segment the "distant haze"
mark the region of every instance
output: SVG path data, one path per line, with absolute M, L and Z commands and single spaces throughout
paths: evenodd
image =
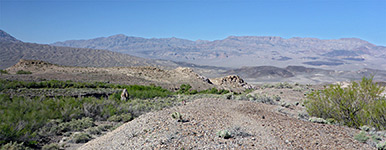
M 83 48 L 104 49 L 133 55 L 141 57 L 156 59 L 163 59 L 175 61 L 181 61 L 203 65 L 207 65 L 223 67 L 259 66 L 266 65 L 284 67 L 291 65 L 302 65 L 326 69 L 341 70 L 355 70 L 365 68 L 383 69 L 386 68 L 386 47 L 382 46 L 378 46 L 363 40 L 356 38 L 343 38 L 339 39 L 323 40 L 315 38 L 303 38 L 297 37 L 287 39 L 275 36 L 231 36 L 221 40 L 207 41 L 192 41 L 184 39 L 174 38 L 152 38 L 150 39 L 138 37 L 126 36 L 122 34 L 118 34 L 110 37 L 103 37 L 87 40 L 72 40 L 54 43 L 51 45 Z

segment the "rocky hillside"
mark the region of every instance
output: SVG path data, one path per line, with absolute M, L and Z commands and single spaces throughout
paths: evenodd
M 192 69 L 179 67 L 171 70 L 161 69 L 154 67 L 103 67 L 105 68 L 97 67 L 73 67 L 57 65 L 38 60 L 27 60 L 21 59 L 18 63 L 6 69 L 9 74 L 3 75 L 0 77 L 6 79 L 31 80 L 33 81 L 38 80 L 69 80 L 85 82 L 95 82 L 93 81 L 123 84 L 152 85 L 157 85 L 172 90 L 177 90 L 183 84 L 188 84 L 192 86 L 192 89 L 199 90 L 204 90 L 212 88 L 225 89 L 236 92 L 240 92 L 254 87 L 245 82 L 240 78 L 237 79 L 238 82 L 234 82 L 223 84 L 211 81 L 212 79 L 207 78 L 194 72 Z M 20 75 L 16 74 L 18 70 L 30 71 L 33 74 L 26 74 Z
M 163 68 L 175 68 L 180 65 L 170 61 L 156 60 L 146 59 L 126 54 L 104 50 L 99 50 L 84 48 L 77 48 L 63 47 L 41 44 L 29 43 L 25 43 L 20 41 L 6 33 L 0 30 L 0 70 L 11 66 L 17 63 L 21 59 L 30 59 L 41 60 L 52 63 L 61 65 L 74 66 L 104 67 L 123 66 L 151 66 Z
M 103 136 L 93 140 L 80 147 L 81 150 L 110 149 L 375 149 L 368 145 L 354 140 L 354 135 L 360 131 L 341 126 L 312 123 L 289 117 L 276 111 L 273 106 L 255 102 L 215 99 L 199 99 L 185 105 L 143 115 L 125 124 L 113 131 Z M 227 130 L 231 133 L 231 137 L 227 139 L 218 137 L 216 133 L 222 130 Z M 178 122 L 170 116 L 174 112 L 180 112 L 184 121 Z
M 285 39 L 280 37 L 262 36 L 231 36 L 222 40 L 208 41 L 191 41 L 182 39 L 174 38 L 149 39 L 137 37 L 131 37 L 120 34 L 108 37 L 104 37 L 87 40 L 73 40 L 53 43 L 53 45 L 86 48 L 106 49 L 117 52 L 128 53 L 134 55 L 148 58 L 165 59 L 176 61 L 182 61 L 205 65 L 211 65 L 227 67 L 255 66 L 268 65 L 272 66 L 285 67 L 289 65 L 303 65 L 335 70 L 338 69 L 345 70 L 360 69 L 367 67 L 378 69 L 382 69 L 386 68 L 386 47 L 382 46 L 377 46 L 361 39 L 353 38 L 347 38 L 328 40 L 324 40 L 313 38 L 295 38 Z

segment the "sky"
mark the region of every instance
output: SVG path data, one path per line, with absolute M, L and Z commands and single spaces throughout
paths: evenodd
M 352 38 L 360 38 L 374 44 L 386 46 L 386 0 L 256 0 L 252 1 L 244 0 L 192 0 L 188 1 L 178 0 L 98 0 L 0 0 L 0 29 L 25 42 L 42 43 L 46 44 L 61 41 L 79 39 L 88 39 L 100 37 L 105 37 L 117 34 L 149 38 L 166 38 L 173 37 L 194 40 L 220 40 L 230 36 L 279 36 L 284 38 L 301 37 L 310 37 L 324 39 Z

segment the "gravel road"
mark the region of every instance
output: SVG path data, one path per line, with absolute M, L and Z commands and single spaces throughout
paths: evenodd
M 271 105 L 246 101 L 241 101 L 218 99 L 199 99 L 181 106 L 177 106 L 172 108 L 145 114 L 125 124 L 113 131 L 103 136 L 93 140 L 80 147 L 81 150 L 109 149 L 198 149 L 357 149 L 374 149 L 370 146 L 359 142 L 352 137 L 360 131 L 355 129 L 339 126 L 313 123 L 304 121 L 289 117 L 277 112 Z M 232 137 L 228 139 L 217 137 L 216 132 L 222 130 L 227 130 L 231 132 Z M 183 116 L 184 122 L 178 122 L 170 116 L 174 112 L 180 112 Z

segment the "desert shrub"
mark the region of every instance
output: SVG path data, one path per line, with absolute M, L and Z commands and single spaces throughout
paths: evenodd
M 288 108 L 292 105 L 291 104 L 286 102 L 280 102 L 279 104 L 283 107 Z
M 74 133 L 71 137 L 71 141 L 75 143 L 85 143 L 91 140 L 92 139 L 91 135 L 90 135 L 86 133 Z
M 188 93 L 191 88 L 192 88 L 191 85 L 187 84 L 182 84 L 177 92 L 177 93 L 181 94 Z
M 277 83 L 275 86 L 275 88 L 279 89 L 283 89 L 287 88 L 292 89 L 293 87 L 294 86 L 286 82 L 282 83 Z
M 59 145 L 56 143 L 53 143 L 45 145 L 42 147 L 42 150 L 60 150 L 61 149 Z
M 219 137 L 226 139 L 231 138 L 231 133 L 227 130 L 221 130 L 219 131 L 215 134 Z
M 273 99 L 277 100 L 275 101 L 280 101 L 281 99 L 282 98 L 278 95 L 274 95 L 276 96 L 273 96 Z
M 277 103 L 273 100 L 275 99 L 266 95 L 255 95 L 255 97 L 254 95 L 255 99 L 254 101 L 268 104 L 274 105 Z
M 369 138 L 366 134 L 366 132 L 362 131 L 361 132 L 354 136 L 354 139 L 360 142 L 365 143 L 366 143 Z
M 350 127 L 354 127 L 358 128 L 363 125 L 368 125 L 376 127 L 378 129 L 386 129 L 386 98 L 379 95 L 386 89 L 373 82 L 372 83 L 373 77 L 367 78 L 364 77 L 360 83 L 352 82 L 351 85 L 346 88 L 343 88 L 339 85 L 331 85 L 323 90 L 311 92 L 307 97 L 305 104 L 307 111 L 311 116 L 315 116 L 321 118 L 332 118 L 338 122 Z
M 366 125 L 362 126 L 359 128 L 363 131 L 367 131 L 366 132 L 370 131 L 370 127 Z
M 191 90 L 192 86 L 188 84 L 182 84 L 179 89 L 176 93 L 179 94 L 193 95 L 196 94 L 225 94 L 229 93 L 229 90 L 221 89 L 212 88 L 204 90 L 199 91 L 195 90 Z
M 68 122 L 66 122 L 59 124 L 59 128 L 60 132 L 77 131 L 81 131 L 83 130 L 91 127 L 94 126 L 94 123 L 92 118 L 85 117 L 85 118 L 75 120 L 75 119 L 72 120 Z
M 121 126 L 121 125 L 124 123 L 120 122 L 111 127 L 111 130 L 114 130 Z
M 338 122 L 334 121 L 336 120 L 332 118 L 327 118 L 326 120 L 328 125 L 329 124 L 336 124 Z
M 376 146 L 378 150 L 386 150 L 386 140 L 385 142 L 381 143 L 383 142 L 379 142 Z
M 131 114 L 130 113 L 126 114 L 114 115 L 109 118 L 108 117 L 108 121 L 119 122 L 127 122 L 132 120 L 133 118 Z
M 89 134 L 94 135 L 100 135 L 102 133 L 102 129 L 98 127 L 90 127 L 92 128 L 89 128 L 85 131 Z
M 113 127 L 111 124 L 104 124 L 100 125 L 96 128 L 98 128 L 102 131 L 107 131 Z
M 292 90 L 298 92 L 302 92 L 303 88 L 301 87 L 296 87 Z
M 373 141 L 376 143 L 380 143 L 378 142 L 382 141 L 382 138 L 375 134 L 371 135 L 372 142 Z
M 274 88 L 275 86 L 276 85 L 269 84 L 265 84 L 261 87 L 264 89 L 269 88 Z
M 0 69 L 0 74 L 7 74 L 9 73 L 5 70 Z
M 328 122 L 322 118 L 312 117 L 308 119 L 310 120 L 309 121 L 314 123 L 327 124 Z
M 172 118 L 178 121 L 179 122 L 183 121 L 182 120 L 182 116 L 179 112 L 175 112 L 171 114 Z
M 24 144 L 22 143 L 12 142 L 10 142 L 6 144 L 1 146 L 0 149 L 1 150 L 32 150 L 31 148 L 24 146 Z
M 19 70 L 15 73 L 18 74 L 31 74 L 33 73 L 29 71 Z

